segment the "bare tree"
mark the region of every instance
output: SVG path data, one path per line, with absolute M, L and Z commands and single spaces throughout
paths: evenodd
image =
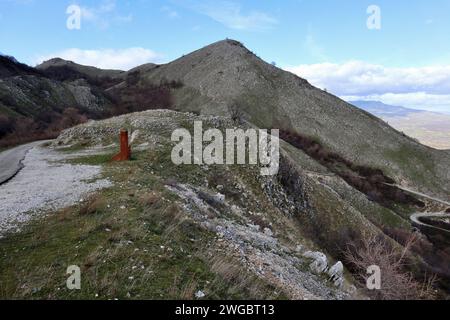
M 228 108 L 229 110 L 230 116 L 234 123 L 235 122 L 237 124 L 243 124 L 245 121 L 245 117 L 244 113 L 239 106 L 240 105 L 234 104 Z
M 416 235 L 412 235 L 408 240 L 402 249 L 396 248 L 382 238 L 378 236 L 365 237 L 356 243 L 349 244 L 345 254 L 346 261 L 353 270 L 356 277 L 365 286 L 368 275 L 367 270 L 369 266 L 378 266 L 381 271 L 381 286 L 380 290 L 367 290 L 367 294 L 371 297 L 378 300 L 401 300 L 434 299 L 434 291 L 433 286 L 435 279 L 434 277 L 427 277 L 422 283 L 416 280 L 412 272 L 408 271 L 411 249 L 417 239 Z
M 63 117 L 61 121 L 62 127 L 62 129 L 69 128 L 79 124 L 87 121 L 87 117 L 84 115 L 80 114 L 79 110 L 71 107 L 64 110 L 62 116 L 63 114 Z

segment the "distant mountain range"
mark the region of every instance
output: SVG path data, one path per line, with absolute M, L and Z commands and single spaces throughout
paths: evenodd
M 424 110 L 419 110 L 407 108 L 399 106 L 388 105 L 378 101 L 350 101 L 348 102 L 364 110 L 377 116 L 387 116 L 391 117 L 395 116 L 399 116 L 401 117 L 406 116 L 412 113 L 425 112 Z
M 377 101 L 348 101 L 352 104 L 382 119 L 398 130 L 416 139 L 426 145 L 439 149 L 450 149 L 450 115 L 422 110 L 411 109 L 399 106 L 393 106 Z

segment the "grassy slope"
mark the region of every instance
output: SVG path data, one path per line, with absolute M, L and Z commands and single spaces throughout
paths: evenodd
M 115 120 L 83 125 L 90 130 L 80 130 L 108 145 L 112 142 L 111 132 L 115 132 L 125 124 L 127 128 L 144 132 L 137 143 L 152 141 L 150 150 L 136 153 L 132 162 L 119 164 L 108 162 L 112 154 L 83 157 L 74 161 L 91 165 L 100 164 L 105 168 L 105 175 L 115 182 L 115 187 L 100 192 L 89 206 L 83 203 L 50 215 L 29 225 L 20 233 L 0 240 L 0 297 L 33 298 L 96 298 L 108 299 L 121 298 L 192 298 L 195 290 L 203 290 L 208 293 L 208 298 L 282 298 L 286 295 L 262 280 L 248 273 L 230 252 L 222 248 L 215 234 L 200 227 L 178 202 L 179 198 L 163 186 L 174 181 L 200 187 L 206 186 L 215 193 L 219 184 L 224 186 L 222 192 L 230 203 L 244 209 L 245 215 L 232 218 L 243 225 L 250 221 L 261 226 L 270 226 L 280 241 L 293 248 L 300 243 L 307 247 L 335 254 L 337 241 L 348 231 L 378 232 L 377 225 L 408 229 L 409 224 L 392 212 L 368 201 L 365 196 L 352 189 L 337 177 L 326 180 L 305 174 L 310 171 L 315 175 L 329 175 L 328 171 L 299 150 L 287 145 L 283 146 L 300 175 L 301 191 L 292 195 L 293 199 L 307 201 L 309 208 L 294 210 L 277 206 L 262 189 L 261 182 L 254 168 L 235 166 L 228 167 L 174 166 L 170 159 L 171 144 L 167 142 L 172 127 L 191 127 L 195 116 L 178 113 L 152 111 L 144 114 L 126 115 Z M 65 287 L 67 265 L 81 266 L 83 277 L 83 289 L 79 292 L 68 291 Z M 82 144 L 63 149 L 68 153 L 79 151 L 97 142 L 85 140 L 82 134 L 75 139 Z M 235 188 L 238 183 L 243 189 Z M 262 216 L 252 214 L 260 212 Z
M 149 165 L 148 158 L 154 159 L 162 155 L 143 152 L 137 155 L 135 160 L 126 164 L 107 164 L 108 156 L 84 157 L 77 162 L 89 164 L 105 164 L 105 174 L 114 180 L 116 186 L 97 194 L 88 209 L 86 202 L 50 215 L 25 227 L 23 231 L 0 240 L 0 298 L 95 299 L 134 298 L 159 299 L 194 298 L 194 294 L 198 289 L 207 292 L 209 298 L 283 298 L 282 294 L 275 294 L 273 288 L 243 270 L 234 258 L 225 254 L 218 255 L 215 235 L 201 228 L 191 220 L 175 202 L 176 198 L 163 187 L 163 178 L 174 174 L 172 167 L 159 160 L 158 165 Z M 64 273 L 68 265 L 79 265 L 82 270 L 82 291 L 70 291 L 64 286 L 68 276 Z M 201 170 L 194 167 L 181 172 L 180 180 L 186 179 L 191 181 L 202 178 Z

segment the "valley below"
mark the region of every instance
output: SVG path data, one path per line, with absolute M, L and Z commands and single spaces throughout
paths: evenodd
M 376 101 L 354 101 L 353 104 L 381 118 L 394 128 L 417 140 L 421 143 L 430 147 L 443 150 L 450 150 L 450 115 L 448 114 L 406 108 L 387 105 Z

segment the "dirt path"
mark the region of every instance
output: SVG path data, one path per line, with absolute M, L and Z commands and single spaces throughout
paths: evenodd
M 445 200 L 443 200 L 427 195 L 420 192 L 415 191 L 398 185 L 392 185 L 388 184 L 388 185 L 396 187 L 404 191 L 415 195 L 420 197 L 428 199 L 433 201 L 438 202 L 445 205 L 450 206 L 450 202 Z

